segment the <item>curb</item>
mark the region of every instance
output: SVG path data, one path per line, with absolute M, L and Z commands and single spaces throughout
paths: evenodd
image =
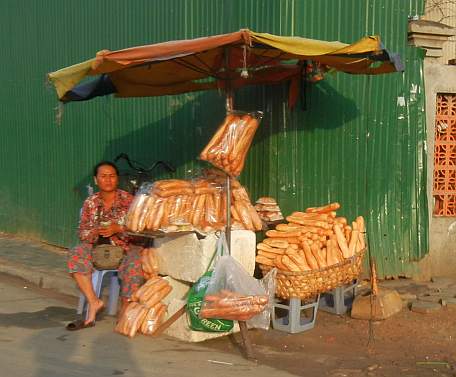
M 31 267 L 27 267 L 21 264 L 12 262 L 4 258 L 0 258 L 0 273 L 3 273 L 21 278 L 40 287 L 40 288 L 51 289 L 63 294 L 69 295 L 75 297 L 79 297 L 79 292 L 74 282 L 68 274 L 57 271 L 53 272 L 48 270 L 43 270 Z

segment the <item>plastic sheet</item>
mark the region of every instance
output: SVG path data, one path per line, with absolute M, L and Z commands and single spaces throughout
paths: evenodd
M 243 169 L 246 157 L 256 131 L 262 118 L 263 113 L 259 111 L 250 113 L 246 113 L 235 111 L 228 114 L 200 155 L 201 159 L 209 162 L 233 177 L 239 176 Z
M 271 308 L 275 290 L 275 279 L 276 269 L 272 269 L 262 280 L 258 280 L 250 276 L 239 263 L 230 256 L 222 256 L 217 262 L 206 292 L 203 305 L 200 313 L 200 317 L 205 318 L 219 318 L 246 321 L 249 327 L 254 328 L 269 329 Z

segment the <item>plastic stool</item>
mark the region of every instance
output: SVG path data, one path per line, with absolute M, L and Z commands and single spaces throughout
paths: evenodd
M 95 270 L 92 274 L 92 283 L 96 296 L 99 297 L 101 296 L 102 286 L 103 279 L 105 275 L 111 274 L 109 291 L 108 312 L 109 315 L 116 315 L 117 311 L 117 307 L 120 290 L 120 287 L 118 277 L 118 270 Z M 87 301 L 84 295 L 81 293 L 77 310 L 77 314 L 81 314 L 86 311 L 85 317 L 87 318 L 88 313 L 87 308 Z
M 276 299 L 274 300 L 272 318 L 273 328 L 282 331 L 290 333 L 297 333 L 312 329 L 315 325 L 320 296 L 319 294 L 314 302 L 303 304 L 302 306 L 302 300 L 298 298 L 291 298 L 288 305 L 285 304 Z M 284 317 L 277 317 L 276 309 L 278 308 L 287 310 L 288 314 Z M 312 309 L 312 314 L 311 318 L 301 317 L 302 311 L 307 309 Z
M 319 306 L 319 309 L 328 312 L 339 315 L 345 314 L 351 307 L 356 294 L 357 280 L 354 280 L 351 284 L 338 287 L 329 292 L 322 294 Z

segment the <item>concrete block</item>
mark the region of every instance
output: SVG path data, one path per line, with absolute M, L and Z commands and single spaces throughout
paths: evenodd
M 454 278 L 448 277 L 447 277 L 436 276 L 431 278 L 432 285 L 437 288 L 446 288 L 450 286 L 451 285 L 456 284 L 456 280 Z
M 186 301 L 186 297 L 192 285 L 193 284 L 174 279 L 169 276 L 164 277 L 164 279 L 170 284 L 173 289 L 172 290 L 162 301 L 165 305 L 169 305 L 173 300 L 182 300 Z
M 390 289 L 394 289 L 407 288 L 413 285 L 414 281 L 411 279 L 404 279 L 400 278 L 402 279 L 385 280 L 381 281 L 378 282 L 378 286 L 382 288 Z
M 173 337 L 182 341 L 191 342 L 200 342 L 211 339 L 217 338 L 231 334 L 232 332 L 220 333 L 212 333 L 196 331 L 192 331 L 189 326 L 187 317 L 186 312 L 163 333 L 167 335 Z M 169 304 L 166 319 L 167 319 L 180 309 L 186 302 L 185 300 L 172 299 Z M 239 327 L 236 321 L 233 330 L 233 332 L 239 332 Z
M 351 318 L 370 320 L 368 319 L 379 320 L 384 320 L 401 311 L 403 307 L 403 303 L 397 291 L 393 290 L 381 289 L 376 298 L 371 298 L 371 294 L 356 297 L 353 303 L 351 313 Z
M 409 301 L 416 300 L 418 295 L 410 293 L 406 292 L 408 293 L 399 293 L 401 299 L 406 302 L 411 302 Z
M 441 295 L 439 294 L 432 294 L 434 295 L 428 294 L 423 294 L 425 295 L 420 295 L 417 297 L 418 301 L 430 303 L 439 303 L 441 299 Z
M 213 233 L 200 240 L 193 233 L 179 236 L 157 238 L 155 244 L 156 252 L 155 254 L 157 261 L 159 273 L 162 275 L 167 275 L 175 279 L 187 282 L 196 282 L 199 278 L 207 269 L 213 255 L 215 251 L 217 238 Z M 242 230 L 232 231 L 231 240 L 232 245 L 231 254 L 236 260 L 240 262 L 249 274 L 253 275 L 255 264 L 255 256 L 256 240 L 254 232 Z
M 437 303 L 429 302 L 418 301 L 414 303 L 413 303 L 411 307 L 411 311 L 423 314 L 427 314 L 438 311 L 440 310 L 442 306 L 441 305 Z
M 448 306 L 446 307 L 456 308 L 456 298 L 452 297 L 444 297 L 446 298 L 442 298 L 440 303 L 441 303 L 442 306 Z

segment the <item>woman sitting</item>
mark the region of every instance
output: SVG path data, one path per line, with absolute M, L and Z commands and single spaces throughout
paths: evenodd
M 139 288 L 143 281 L 143 273 L 140 260 L 140 248 L 131 245 L 131 239 L 125 232 L 125 219 L 131 202 L 133 198 L 128 192 L 118 189 L 118 170 L 115 164 L 104 160 L 95 166 L 93 173 L 95 183 L 98 187 L 99 191 L 85 200 L 81 214 L 79 226 L 79 238 L 82 243 L 69 251 L 68 268 L 71 275 L 75 280 L 80 290 L 86 298 L 88 303 L 88 314 L 85 321 L 78 321 L 71 323 L 67 326 L 67 330 L 75 330 L 81 328 L 94 326 L 96 315 L 103 307 L 103 301 L 96 296 L 92 284 L 92 272 L 94 268 L 92 262 L 92 250 L 96 245 L 108 243 L 121 247 L 124 251 L 124 256 L 119 267 L 119 276 L 121 283 L 121 289 L 122 311 L 132 293 Z

